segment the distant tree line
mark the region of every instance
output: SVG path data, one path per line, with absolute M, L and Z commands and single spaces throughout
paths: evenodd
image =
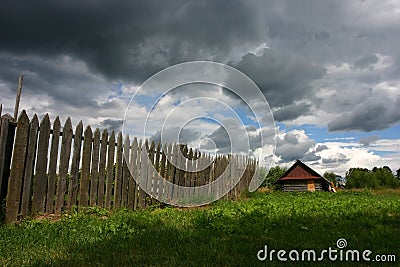
M 400 176 L 399 178 L 400 168 L 397 172 L 397 177 L 393 174 L 390 168 L 386 166 L 381 168 L 375 167 L 371 170 L 364 168 L 351 168 L 346 174 L 347 183 L 346 184 L 346 188 L 398 188 L 400 185 Z

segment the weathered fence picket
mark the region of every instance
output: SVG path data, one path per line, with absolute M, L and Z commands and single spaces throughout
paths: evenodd
M 122 134 L 120 131 L 117 137 L 117 145 L 116 162 L 116 166 L 114 192 L 114 208 L 120 208 L 121 206 L 122 183 L 122 178 L 123 174 L 122 172 L 123 168 L 122 161 Z
M 31 192 L 32 180 L 34 172 L 34 166 L 36 155 L 36 148 L 38 131 L 39 125 L 37 116 L 35 115 L 30 123 L 30 128 L 29 133 L 27 153 L 25 161 L 25 165 L 23 185 L 21 204 L 21 214 L 24 218 L 29 212 L 29 204 L 31 197 Z M 37 206 L 39 201 L 36 201 L 34 206 L 32 207 L 33 211 Z M 34 196 L 37 195 L 34 191 Z M 33 200 L 37 200 L 37 196 L 36 199 Z
M 99 163 L 100 141 L 100 132 L 99 128 L 96 128 L 93 137 L 92 161 L 91 165 L 90 186 L 90 201 L 89 205 L 91 206 L 95 206 L 97 201 L 98 188 L 99 174 Z
M 18 119 L 15 141 L 14 150 L 10 175 L 8 183 L 8 188 L 6 200 L 6 210 L 5 219 L 6 223 L 10 223 L 16 221 L 18 215 L 21 196 L 21 191 L 23 180 L 25 163 L 25 159 L 27 150 L 29 131 L 29 119 L 25 111 L 22 111 Z
M 56 171 L 58 159 L 58 154 L 60 134 L 60 126 L 61 128 L 59 117 L 57 116 L 54 122 L 53 127 L 53 132 L 50 151 L 50 156 L 49 169 L 46 198 L 46 212 L 51 213 L 53 212 L 54 208 L 55 185 L 56 179 Z
M 8 181 L 10 174 L 11 160 L 13 149 L 15 130 L 15 124 L 13 123 L 13 119 L 10 114 L 6 114 L 1 117 L 0 138 L 0 203 L 5 198 L 7 193 Z
M 64 199 L 66 191 L 68 171 L 69 159 L 71 151 L 72 135 L 72 126 L 70 118 L 68 117 L 65 123 L 63 128 L 62 141 L 60 157 L 59 173 L 59 177 L 57 183 L 57 190 L 56 197 L 55 212 L 59 214 L 64 206 Z
M 152 186 L 153 178 L 153 171 L 154 155 L 155 151 L 154 150 L 154 142 L 151 142 L 150 146 L 147 139 L 145 142 L 146 151 L 147 149 L 148 153 L 148 158 L 149 160 L 148 164 L 145 164 L 147 168 L 146 183 L 146 188 L 150 189 L 148 193 L 149 197 L 146 198 L 146 206 L 150 206 L 152 203 L 153 191 L 153 184 Z
M 139 141 L 138 152 L 138 169 L 139 171 L 138 176 L 138 180 L 140 180 L 144 185 L 145 181 L 143 177 L 147 177 L 147 167 L 144 159 L 143 158 L 144 155 L 143 150 L 144 148 L 142 144 L 142 140 Z M 139 208 L 143 208 L 145 207 L 146 199 L 146 194 L 140 185 L 140 182 L 139 184 L 139 193 L 138 206 Z
M 108 136 L 108 131 L 105 129 L 102 134 L 101 141 L 100 155 L 99 172 L 99 177 L 97 189 L 97 205 L 101 207 L 104 207 L 104 199 L 105 187 L 106 167 L 107 148 Z
M 135 179 L 137 179 L 138 175 L 138 144 L 137 139 L 135 136 L 131 146 L 130 160 L 129 163 L 130 176 L 129 183 L 129 202 L 128 207 L 133 209 L 134 210 L 138 209 L 137 208 L 138 194 L 137 182 L 136 184 Z
M 92 150 L 92 141 L 93 135 L 90 126 L 89 126 L 85 129 L 84 136 L 84 140 L 82 158 L 82 164 L 80 181 L 79 194 L 79 206 L 83 207 L 88 206 L 89 185 L 90 173 L 91 158 Z
M 74 148 L 72 156 L 72 160 L 70 174 L 70 178 L 68 188 L 67 210 L 70 210 L 72 206 L 76 205 L 77 204 L 78 182 L 80 157 L 81 157 L 82 134 L 83 129 L 83 125 L 82 121 L 80 121 L 77 126 L 75 132 L 74 144 L 73 146 Z
M 121 206 L 123 207 L 127 207 L 128 203 L 128 181 L 130 173 L 129 174 L 128 166 L 130 158 L 129 159 L 130 143 L 129 135 L 126 135 L 123 141 L 122 158 L 122 180 L 121 185 L 122 183 L 121 198 Z
M 158 197 L 161 195 L 161 191 L 159 183 L 160 181 L 158 177 L 159 177 L 160 169 L 160 164 L 161 146 L 159 142 L 156 147 L 155 153 L 154 166 L 155 171 L 153 174 L 153 194 Z M 154 198 L 155 204 L 159 204 L 159 202 L 155 199 Z
M 45 202 L 47 182 L 47 174 L 48 152 L 48 148 L 50 136 L 50 119 L 47 113 L 40 123 L 40 128 L 37 157 L 36 168 L 35 183 L 33 197 L 33 202 L 32 209 L 33 213 L 40 212 L 44 212 L 45 208 Z
M 109 139 L 108 153 L 107 162 L 107 176 L 106 181 L 105 202 L 105 208 L 110 209 L 111 207 L 111 201 L 113 185 L 114 173 L 114 165 L 115 145 L 115 134 L 113 130 Z

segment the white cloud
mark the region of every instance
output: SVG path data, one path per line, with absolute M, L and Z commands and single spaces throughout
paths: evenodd
M 313 165 L 313 168 L 320 171 L 320 175 L 326 171 L 330 171 L 342 175 L 351 168 L 360 167 L 372 169 L 374 166 L 378 167 L 389 166 L 393 171 L 398 169 L 400 166 L 400 139 L 381 139 L 369 146 L 363 146 L 357 143 L 349 143 L 344 141 L 340 142 L 329 142 L 319 143 L 316 145 L 323 145 L 329 148 L 321 151 L 319 154 L 322 158 L 319 164 Z M 391 153 L 381 155 L 376 154 L 380 152 L 389 152 Z M 323 163 L 325 158 L 325 164 Z
M 286 162 L 295 160 L 300 159 L 315 146 L 315 141 L 310 139 L 305 133 L 304 130 L 294 130 L 287 132 L 278 132 L 277 143 L 276 154 L 280 159 L 281 162 Z

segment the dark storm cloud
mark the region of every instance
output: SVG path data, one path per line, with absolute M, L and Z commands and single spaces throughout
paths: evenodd
M 79 62 L 72 62 L 69 57 L 57 56 L 51 59 L 47 59 L 34 56 L 29 56 L 21 57 L 4 53 L 0 53 L 0 79 L 13 91 L 15 90 L 17 77 L 21 74 L 25 75 L 24 82 L 24 93 L 28 90 L 32 93 L 41 93 L 45 92 L 56 102 L 79 107 L 97 106 L 94 98 L 107 92 L 112 88 L 110 84 L 99 76 L 88 73 L 85 63 Z
M 300 160 L 304 162 L 306 162 L 317 161 L 321 159 L 322 158 L 314 153 L 308 153 L 304 155 Z
M 220 126 L 213 132 L 207 136 L 207 137 L 213 141 L 218 151 L 218 152 L 222 153 L 229 152 L 231 149 L 231 138 L 228 133 L 226 129 L 224 127 Z
M 260 57 L 250 53 L 243 56 L 240 61 L 232 65 L 247 74 L 258 86 L 266 97 L 272 107 L 278 107 L 293 104 L 295 100 L 300 100 L 314 95 L 316 88 L 312 83 L 319 80 L 325 75 L 326 71 L 323 66 L 314 64 L 303 58 L 296 56 L 272 51 L 269 49 L 264 49 L 263 53 Z M 289 116 L 293 118 L 293 112 Z
M 363 69 L 373 64 L 377 63 L 379 59 L 377 55 L 373 54 L 369 54 L 371 55 L 366 55 L 356 60 L 354 63 L 355 68 Z
M 171 128 L 166 128 L 162 130 L 157 131 L 150 137 L 150 141 L 153 141 L 157 143 L 162 141 L 162 143 L 173 143 L 178 141 L 178 143 L 185 144 L 197 140 L 201 136 L 200 132 L 192 129 L 186 128 L 173 127 Z
M 122 96 L 118 84 L 129 84 L 138 85 L 155 72 L 173 64 L 193 60 L 212 60 L 229 64 L 240 69 L 256 82 L 275 111 L 276 118 L 280 121 L 292 120 L 322 110 L 330 115 L 343 115 L 328 122 L 329 130 L 338 131 L 358 130 L 369 131 L 386 128 L 400 121 L 400 116 L 393 109 L 398 106 L 396 98 L 383 101 L 379 94 L 369 96 L 369 90 L 386 81 L 399 85 L 400 55 L 397 50 L 400 45 L 400 31 L 396 3 L 373 1 L 257 1 L 186 1 L 180 0 L 158 1 L 105 1 L 52 1 L 48 0 L 30 1 L 15 0 L 0 2 L 0 87 L 2 95 L 13 95 L 18 75 L 22 73 L 27 74 L 24 86 L 32 94 L 45 95 L 53 100 L 53 109 L 44 105 L 42 112 L 68 106 L 76 115 L 86 106 L 85 116 L 93 118 L 97 113 L 118 112 L 116 108 L 104 110 L 102 105 L 113 97 L 117 99 Z M 317 95 L 321 88 L 335 94 Z M 119 117 L 114 114 L 103 114 L 101 118 Z M 374 112 L 379 112 L 380 119 L 374 116 Z
M 365 138 L 360 139 L 359 143 L 363 145 L 364 146 L 368 146 L 373 143 L 380 139 L 380 137 L 376 135 L 372 135 L 374 136 L 363 137 Z
M 230 152 L 234 149 L 238 150 L 233 153 L 242 152 L 246 153 L 249 152 L 248 150 L 254 151 L 258 148 L 262 147 L 262 141 L 267 141 L 272 140 L 273 135 L 275 132 L 270 130 L 266 130 L 262 131 L 262 137 L 260 132 L 255 126 L 249 126 L 245 127 L 246 134 L 242 135 L 240 127 L 232 127 L 232 125 L 228 120 L 224 125 L 219 127 L 214 131 L 206 137 L 213 141 L 219 153 L 225 153 Z M 209 148 L 211 144 L 210 142 L 204 144 L 204 148 Z M 225 127 L 227 127 L 230 130 L 231 134 L 230 136 L 228 132 Z M 245 137 L 247 140 L 240 140 L 240 137 Z M 263 145 L 267 145 L 269 143 L 263 143 Z M 234 145 L 231 144 L 234 143 Z
M 119 79 L 141 81 L 160 69 L 179 62 L 197 59 L 206 59 L 212 56 L 223 59 L 233 47 L 247 43 L 259 42 L 265 39 L 266 33 L 251 4 L 241 1 L 229 1 L 229 5 L 222 1 L 100 1 L 91 2 L 73 1 L 62 2 L 46 1 L 27 2 L 18 0 L 0 4 L 0 34 L 2 38 L 0 50 L 22 55 L 35 54 L 44 57 L 51 57 L 62 54 L 67 54 L 82 60 L 95 72 L 99 72 L 110 79 Z
M 345 155 L 341 153 L 340 153 L 335 156 L 327 158 L 322 158 L 322 164 L 329 165 L 340 165 L 349 161 L 350 159 Z
M 123 120 L 113 119 L 105 119 L 99 124 L 103 127 L 109 130 L 110 131 L 116 131 L 116 132 L 120 130 L 122 126 L 123 122 Z
M 325 145 L 318 145 L 315 150 L 315 152 L 320 152 L 327 149 L 329 148 Z
M 273 112 L 274 119 L 278 121 L 283 121 L 292 120 L 297 118 L 303 115 L 305 115 L 309 114 L 311 108 L 311 104 L 302 103 L 298 103 L 300 104 L 294 104 L 286 106 L 277 110 Z
M 280 49 L 302 55 L 312 61 L 319 62 L 329 62 L 334 64 L 348 61 L 352 63 L 363 55 L 367 51 L 374 53 L 378 51 L 384 54 L 393 54 L 396 50 L 400 40 L 398 32 L 400 27 L 397 21 L 398 15 L 395 11 L 398 7 L 393 3 L 377 1 L 356 1 L 350 2 L 345 0 L 333 1 L 322 1 L 306 0 L 304 1 L 278 1 L 274 4 L 260 5 L 260 9 L 267 13 L 266 20 L 273 45 Z
M 341 131 L 358 130 L 367 132 L 384 129 L 396 122 L 400 120 L 400 113 L 397 111 L 400 104 L 400 96 L 398 97 L 396 102 L 392 102 L 389 98 L 382 96 L 381 97 L 368 99 L 358 105 L 350 112 L 345 113 L 338 118 L 328 123 L 328 129 L 331 131 Z

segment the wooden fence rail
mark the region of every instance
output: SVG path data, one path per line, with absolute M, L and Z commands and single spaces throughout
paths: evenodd
M 250 181 L 257 168 L 257 161 L 242 156 L 226 155 L 211 156 L 189 148 L 185 145 L 169 144 L 156 144 L 147 140 L 139 140 L 135 137 L 132 141 L 128 135 L 123 138 L 122 133 L 94 130 L 89 125 L 84 129 L 81 121 L 73 131 L 70 117 L 66 120 L 61 131 L 61 124 L 58 116 L 52 124 L 47 114 L 40 122 L 35 114 L 30 121 L 23 109 L 16 125 L 8 114 L 0 118 L 0 184 L 1 200 L 5 202 L 5 223 L 15 222 L 29 215 L 40 213 L 58 213 L 76 206 L 80 207 L 97 206 L 109 209 L 124 207 L 134 210 L 144 208 L 153 204 L 159 204 L 158 200 L 168 195 L 177 196 L 176 185 L 193 188 L 209 184 L 222 175 L 230 183 L 229 176 L 240 171 L 244 172 L 239 181 L 224 197 L 234 199 L 247 189 Z M 139 186 L 133 177 L 145 179 L 147 193 Z M 239 171 L 238 164 L 227 164 L 232 163 L 244 162 L 245 169 Z M 203 169 L 196 172 L 184 171 L 185 167 Z M 169 181 L 174 186 L 166 186 Z M 178 156 L 180 151 L 184 158 Z M 143 154 L 150 160 L 145 160 Z M 205 192 L 219 194 L 218 192 Z

